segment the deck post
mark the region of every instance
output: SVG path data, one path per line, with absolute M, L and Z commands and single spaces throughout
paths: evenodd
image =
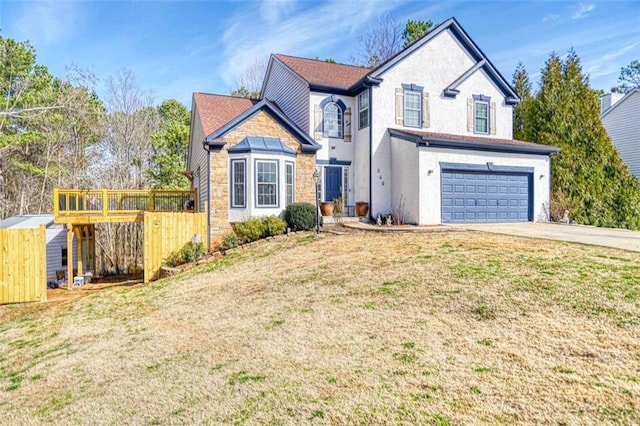
M 155 193 L 153 190 L 149 190 L 149 211 L 155 211 Z
M 67 289 L 70 290 L 72 289 L 73 279 L 73 225 L 68 223 L 67 228 Z
M 75 231 L 77 243 L 77 267 L 78 271 L 77 272 L 79 277 L 83 277 L 83 248 L 82 250 L 83 242 L 83 227 L 75 227 Z
M 108 213 L 108 191 L 105 189 L 103 189 L 102 192 L 102 211 L 103 217 L 107 217 Z
M 59 196 L 58 189 L 59 188 L 55 187 L 53 192 L 54 192 L 53 196 L 54 212 L 54 217 L 58 217 L 59 215 L 59 207 L 60 209 L 59 202 Z

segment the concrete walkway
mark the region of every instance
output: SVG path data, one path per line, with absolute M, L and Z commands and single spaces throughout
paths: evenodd
M 548 239 L 616 248 L 633 251 L 640 252 L 640 232 L 622 229 L 602 228 L 578 225 L 567 225 L 551 223 L 502 223 L 500 224 L 456 224 L 451 226 L 460 230 L 470 230 L 511 235 L 517 236 Z

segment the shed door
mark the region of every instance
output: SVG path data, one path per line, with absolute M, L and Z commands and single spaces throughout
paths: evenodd
M 478 171 L 460 171 L 443 169 L 441 178 L 442 222 L 465 222 L 469 223 L 478 222 L 524 222 L 532 220 L 532 175 L 528 173 L 521 173 Z

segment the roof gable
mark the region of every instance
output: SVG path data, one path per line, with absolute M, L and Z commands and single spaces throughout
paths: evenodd
M 636 95 L 640 95 L 640 88 L 636 88 L 626 94 L 611 106 L 604 111 L 601 115 L 601 119 L 608 115 L 620 105 L 626 102 L 631 97 Z
M 302 130 L 291 120 L 272 102 L 267 99 L 259 101 L 249 108 L 243 111 L 222 126 L 210 133 L 205 132 L 205 137 L 204 144 L 214 148 L 221 148 L 226 142 L 219 140 L 235 128 L 251 118 L 260 111 L 264 111 L 268 113 L 286 129 L 293 134 L 300 143 L 303 152 L 316 152 L 322 147 Z
M 458 94 L 457 87 L 477 71 L 484 70 L 489 77 L 504 95 L 507 104 L 516 104 L 521 100 L 504 77 L 500 74 L 487 57 L 480 49 L 459 24 L 456 19 L 452 17 L 439 25 L 427 34 L 393 56 L 372 71 L 369 75 L 370 78 L 377 79 L 382 79 L 385 72 L 392 68 L 407 57 L 415 52 L 445 31 L 449 31 L 456 40 L 460 43 L 470 56 L 475 61 L 474 65 L 443 90 L 444 95 L 450 97 L 454 97 Z
M 371 70 L 367 68 L 357 66 L 328 62 L 314 59 L 310 59 L 278 54 L 273 54 L 271 60 L 279 61 L 294 72 L 311 86 L 340 88 L 344 90 L 348 89 L 368 74 Z
M 196 92 L 193 95 L 193 107 L 194 111 L 197 109 L 202 129 L 205 136 L 210 134 L 222 127 L 233 119 L 259 102 L 258 100 L 223 95 L 219 95 Z
M 477 71 L 483 70 L 504 95 L 507 104 L 517 104 L 520 99 L 508 82 L 493 65 L 487 57 L 458 23 L 456 19 L 452 17 L 439 25 L 424 36 L 391 57 L 374 69 L 303 58 L 278 54 L 273 54 L 270 59 L 267 76 L 274 60 L 280 62 L 308 84 L 311 90 L 326 91 L 331 91 L 341 94 L 356 94 L 369 85 L 381 84 L 384 73 L 445 31 L 449 31 L 474 60 L 475 64 L 443 90 L 445 96 L 454 97 L 458 94 L 457 87 Z

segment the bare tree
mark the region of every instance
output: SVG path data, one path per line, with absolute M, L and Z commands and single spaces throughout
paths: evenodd
M 403 43 L 402 33 L 403 27 L 397 16 L 393 14 L 387 14 L 380 17 L 375 25 L 368 31 L 363 33 L 360 37 L 359 48 L 355 58 L 352 58 L 353 62 L 368 67 L 376 67 L 402 49 Z
M 151 144 L 151 136 L 159 130 L 160 123 L 157 111 L 152 105 L 152 96 L 138 87 L 133 71 L 124 69 L 119 71 L 107 80 L 107 121 L 106 133 L 98 147 L 98 154 L 101 158 L 99 163 L 95 165 L 95 175 L 100 177 L 99 186 L 115 189 L 145 189 L 150 187 L 146 177 L 152 153 Z M 141 223 L 100 225 L 97 235 L 97 245 L 100 251 L 98 268 L 103 271 L 115 273 L 129 270 L 142 264 L 143 252 L 143 236 Z
M 255 60 L 253 64 L 240 74 L 236 81 L 236 89 L 230 93 L 234 96 L 238 96 L 256 99 L 260 97 L 260 92 L 268 63 L 268 57 L 263 57 Z

